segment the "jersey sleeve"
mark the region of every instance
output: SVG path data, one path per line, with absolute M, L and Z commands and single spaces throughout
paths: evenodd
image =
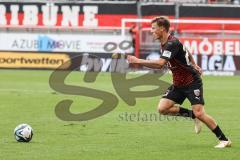
M 177 42 L 176 42 L 171 41 L 167 42 L 166 46 L 161 55 L 161 58 L 168 60 L 169 60 L 176 56 L 178 52 L 179 48 L 177 44 Z

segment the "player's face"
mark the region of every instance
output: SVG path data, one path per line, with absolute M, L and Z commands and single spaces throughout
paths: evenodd
M 164 27 L 160 27 L 156 24 L 158 23 L 152 23 L 151 28 L 151 32 L 155 40 L 156 39 L 161 39 L 163 35 Z

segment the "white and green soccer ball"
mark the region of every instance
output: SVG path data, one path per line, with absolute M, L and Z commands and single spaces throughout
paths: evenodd
M 22 124 L 18 125 L 14 130 L 14 134 L 15 138 L 18 142 L 30 142 L 33 136 L 33 130 L 31 126 L 27 124 Z

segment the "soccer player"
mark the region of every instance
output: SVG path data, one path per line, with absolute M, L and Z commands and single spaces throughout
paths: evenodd
M 173 85 L 169 87 L 166 92 L 160 100 L 158 107 L 158 112 L 165 115 L 175 115 L 179 116 L 190 117 L 194 120 L 195 124 L 195 132 L 200 134 L 201 128 L 201 122 L 207 125 L 207 126 L 216 136 L 219 140 L 219 143 L 214 148 L 223 148 L 231 146 L 231 142 L 224 134 L 218 125 L 213 118 L 206 113 L 204 109 L 204 103 L 202 82 L 201 75 L 202 72 L 200 67 L 196 64 L 192 56 L 185 48 L 181 42 L 175 37 L 169 34 L 170 23 L 167 18 L 161 16 L 153 19 L 151 23 L 151 32 L 154 38 L 159 40 L 161 44 L 161 56 L 159 60 L 150 60 L 140 59 L 134 56 L 128 55 L 127 58 L 130 63 L 135 64 L 139 64 L 151 68 L 157 69 L 161 69 L 165 64 L 171 70 L 173 78 Z M 187 109 L 180 106 L 186 98 L 189 100 L 192 106 L 192 110 Z

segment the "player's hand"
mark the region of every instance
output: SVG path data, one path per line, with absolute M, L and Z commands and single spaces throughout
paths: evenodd
M 129 56 L 128 54 L 127 59 L 129 63 L 133 63 L 134 64 L 139 63 L 139 59 L 137 57 L 130 55 Z
M 200 67 L 197 65 L 193 65 L 194 69 L 196 69 L 199 74 L 202 75 L 202 71 L 201 67 Z

